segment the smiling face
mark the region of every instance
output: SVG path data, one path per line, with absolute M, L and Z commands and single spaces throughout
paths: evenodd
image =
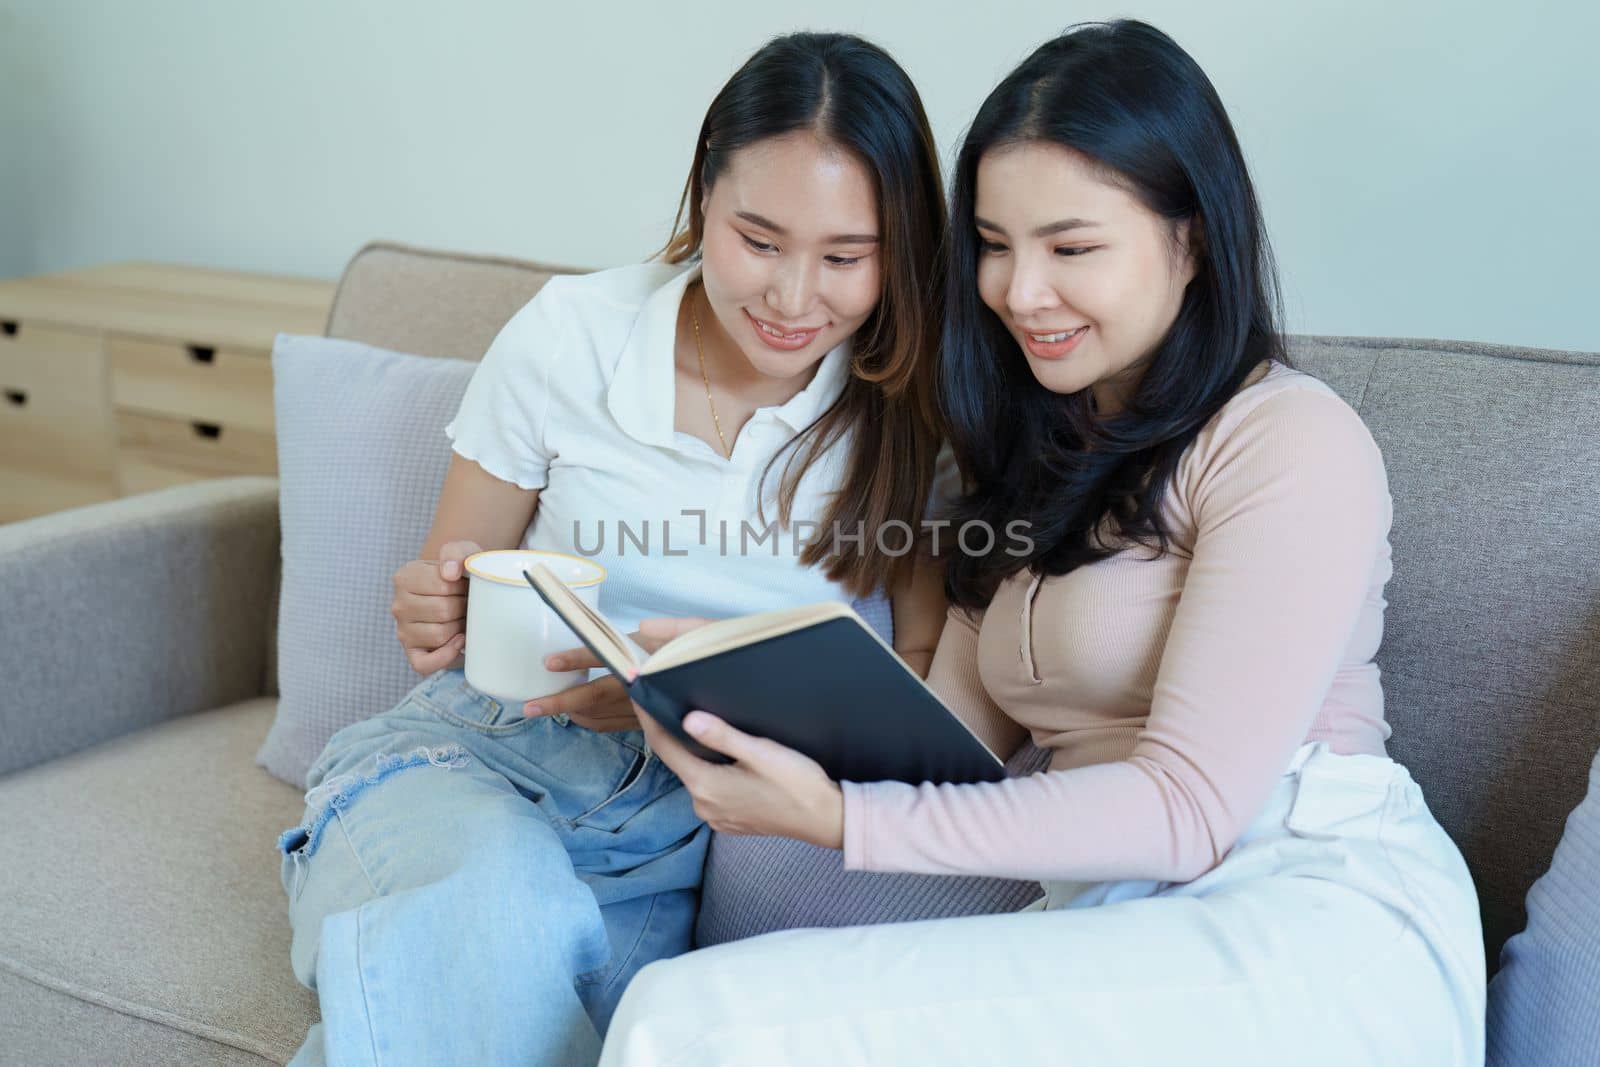
M 999 318 L 1021 348 L 1036 379 L 1050 391 L 1065 394 L 1090 388 L 1102 415 L 1117 412 L 1143 372 L 1144 366 L 1175 320 L 1188 282 L 1196 275 L 1197 262 L 1189 247 L 1189 222 L 1174 227 L 1124 189 L 1107 181 L 1104 171 L 1077 152 L 1050 142 L 1026 142 L 989 150 L 977 167 L 975 217 L 980 247 L 978 286 L 981 299 Z
M 812 370 L 826 353 L 853 334 L 876 308 L 882 290 L 879 219 L 874 186 L 865 168 L 849 154 L 820 142 L 810 133 L 795 133 L 758 142 L 736 152 L 705 198 L 702 273 L 704 291 L 722 332 L 758 375 L 786 380 Z

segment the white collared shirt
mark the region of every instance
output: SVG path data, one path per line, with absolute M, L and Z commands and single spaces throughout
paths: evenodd
M 850 359 L 848 340 L 825 355 L 809 385 L 783 405 L 759 408 L 739 432 L 729 459 L 701 439 L 674 429 L 676 328 L 681 300 L 699 267 L 650 263 L 584 275 L 554 277 L 500 331 L 469 384 L 456 417 L 446 429 L 455 451 L 502 480 L 541 491 L 536 515 L 524 538 L 524 547 L 583 555 L 607 568 L 600 607 L 615 622 L 631 631 L 642 617 L 699 615 L 716 618 L 851 597 L 817 569 L 799 564 L 797 544 L 819 536 L 824 509 L 842 479 L 852 435 L 848 432 L 811 466 L 798 487 L 789 528 L 777 527 L 776 492 L 792 448 L 765 479 L 765 514 L 757 515 L 757 488 L 773 456 L 835 401 L 847 381 Z

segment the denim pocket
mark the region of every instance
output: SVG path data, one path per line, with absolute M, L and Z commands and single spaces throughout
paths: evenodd
M 636 752 L 630 765 L 606 798 L 586 811 L 569 821 L 575 827 L 615 831 L 628 815 L 637 810 L 642 804 L 633 802 L 648 799 L 642 796 L 647 787 L 641 785 L 655 755 L 645 752 Z

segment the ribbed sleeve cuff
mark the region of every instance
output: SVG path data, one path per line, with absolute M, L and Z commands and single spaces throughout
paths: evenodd
M 868 870 L 867 845 L 869 835 L 868 824 L 870 817 L 870 784 L 842 781 L 841 786 L 844 801 L 843 852 L 843 862 L 845 870 Z

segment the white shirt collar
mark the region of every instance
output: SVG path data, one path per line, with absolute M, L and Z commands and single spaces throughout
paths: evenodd
M 605 397 L 608 409 L 625 432 L 645 444 L 674 447 L 675 351 L 676 327 L 681 301 L 688 286 L 701 275 L 699 265 L 695 263 L 652 292 L 643 304 L 628 337 Z M 801 431 L 832 405 L 842 391 L 850 373 L 851 344 L 848 338 L 824 356 L 811 382 L 783 405 L 758 409 L 751 421 L 769 413 L 795 431 Z

